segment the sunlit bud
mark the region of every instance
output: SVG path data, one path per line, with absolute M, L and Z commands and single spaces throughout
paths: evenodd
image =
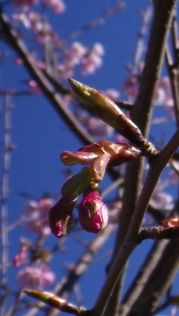
M 74 200 L 86 189 L 89 184 L 90 178 L 90 173 L 88 168 L 83 168 L 79 173 L 73 176 L 62 186 L 61 191 L 64 196 L 68 196 L 69 200 Z
M 49 212 L 49 225 L 53 234 L 57 237 L 60 237 L 66 235 L 68 228 L 69 227 L 72 220 L 72 212 L 75 204 L 75 200 L 70 200 L 70 199 L 66 197 L 62 197 L 58 203 L 53 207 L 51 209 Z
M 108 220 L 108 210 L 106 206 L 102 201 L 101 196 L 98 190 L 94 190 L 90 189 L 84 193 L 81 203 L 79 207 L 79 220 L 82 227 L 86 230 L 90 232 L 97 233 L 99 232 L 107 226 Z
M 170 218 L 164 219 L 161 223 L 161 225 L 168 228 L 170 227 L 172 228 L 179 227 L 179 217 L 173 217 L 175 218 Z
M 81 83 L 73 79 L 68 79 L 74 91 L 81 100 L 88 110 L 94 113 L 98 117 L 112 127 L 131 142 L 142 150 L 145 155 L 149 156 L 153 156 L 159 153 L 158 152 L 153 145 L 146 140 L 143 136 L 139 128 L 125 115 L 113 101 L 104 94 L 100 92 L 95 89 Z
M 69 302 L 63 298 L 62 298 L 51 293 L 46 291 L 28 289 L 24 289 L 23 292 L 30 296 L 35 298 L 57 309 L 61 311 L 63 311 L 67 313 L 79 315 L 84 311 L 87 310 L 83 307 L 79 307 Z
M 79 163 L 82 164 L 86 164 L 90 162 L 96 158 L 97 156 L 98 155 L 93 152 L 87 152 L 80 150 L 79 151 L 73 152 L 68 151 L 64 151 L 61 155 L 61 161 L 66 165 L 74 165 Z M 85 148 L 84 149 L 85 151 Z

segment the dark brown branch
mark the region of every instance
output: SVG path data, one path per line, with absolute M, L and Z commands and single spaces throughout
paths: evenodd
M 152 25 L 151 32 L 147 54 L 145 62 L 145 67 L 141 79 L 141 83 L 139 95 L 136 101 L 136 105 L 133 111 L 133 115 L 138 125 L 142 130 L 145 136 L 147 131 L 148 127 L 151 109 L 152 99 L 155 92 L 155 86 L 161 70 L 165 49 L 165 45 L 166 39 L 170 26 L 176 1 L 172 0 L 168 0 L 162 1 L 158 0 L 154 2 L 156 2 L 155 13 Z M 120 221 L 122 222 L 117 239 L 116 247 L 117 249 L 124 237 L 132 215 L 132 211 L 135 206 L 135 202 L 137 198 L 140 187 L 141 169 L 141 161 L 134 161 L 136 162 L 129 163 L 126 171 L 126 175 L 123 208 L 122 208 Z M 131 174 L 133 175 L 131 178 Z
M 135 121 L 145 136 L 148 131 L 148 126 L 147 122 L 150 120 L 151 112 L 151 106 L 153 98 L 155 94 L 156 84 L 159 77 L 162 65 L 164 58 L 166 43 L 167 36 L 170 28 L 173 16 L 174 9 L 176 4 L 176 0 L 154 0 L 154 16 L 152 25 L 150 33 L 151 35 L 149 40 L 147 53 L 145 61 L 145 65 L 141 79 L 139 94 L 136 102 L 137 106 L 134 111 L 133 116 Z
M 172 47 L 174 59 L 173 61 L 170 53 L 169 46 L 167 46 L 166 51 L 166 61 L 168 72 L 170 78 L 172 94 L 173 94 L 174 106 L 175 115 L 176 119 L 176 126 L 179 127 L 179 49 L 178 44 L 176 39 L 178 35 L 177 32 L 177 27 L 176 18 L 173 19 L 172 28 L 172 38 L 171 36 L 172 43 Z
M 120 278 L 121 273 L 124 268 L 127 261 L 131 253 L 134 249 L 136 247 L 138 234 L 139 230 L 145 211 L 146 210 L 151 196 L 161 173 L 164 168 L 172 155 L 175 151 L 179 145 L 179 131 L 177 131 L 162 151 L 161 154 L 154 159 L 150 167 L 143 189 L 136 204 L 135 211 L 134 209 L 132 219 L 129 225 L 128 231 L 126 233 L 124 241 L 118 251 L 109 272 L 108 277 L 103 287 L 98 299 L 95 307 L 95 311 L 97 315 L 103 315 L 108 304 L 110 298 Z
M 89 22 L 83 26 L 79 29 L 71 33 L 70 35 L 66 36 L 69 40 L 69 38 L 73 40 L 74 40 L 93 28 L 100 27 L 98 26 L 103 26 L 107 20 L 108 19 L 112 16 L 119 11 L 121 11 L 124 5 L 124 4 L 123 0 L 118 0 L 112 5 L 111 5 L 105 9 L 103 11 L 100 16 Z
M 155 227 L 147 228 L 141 228 L 141 229 L 139 233 L 138 238 L 139 242 L 140 242 L 145 239 L 178 239 L 179 237 L 179 227 L 169 227 L 157 226 L 153 226 Z
M 179 245 L 179 240 L 174 240 L 168 241 L 163 239 L 160 243 L 168 242 L 167 243 L 160 257 L 160 259 L 147 280 L 144 285 L 143 289 L 128 313 L 124 315 L 131 316 L 151 316 L 156 310 L 160 303 L 161 299 L 170 287 L 178 269 L 179 259 L 179 253 L 178 249 Z
M 143 291 L 144 287 L 152 273 L 156 267 L 163 253 L 168 242 L 167 240 L 163 240 L 154 244 L 154 245 L 146 257 L 135 278 L 126 294 L 120 307 L 118 312 L 120 316 L 124 316 L 128 314 L 130 311 L 135 302 L 139 297 Z
M 145 66 L 141 78 L 139 94 L 136 101 L 136 105 L 133 110 L 133 117 L 137 125 L 139 126 L 145 137 L 147 137 L 151 112 L 152 100 L 155 94 L 156 84 L 160 74 L 164 57 L 166 40 L 170 28 L 176 1 L 174 0 L 157 0 L 155 1 L 154 15 L 150 35 L 147 53 L 145 60 Z M 125 237 L 132 217 L 138 195 L 140 190 L 142 174 L 142 164 L 140 160 L 129 163 L 126 171 L 125 182 L 125 187 L 123 199 L 123 206 L 120 215 L 120 222 L 121 224 L 118 231 L 114 252 L 114 257 Z

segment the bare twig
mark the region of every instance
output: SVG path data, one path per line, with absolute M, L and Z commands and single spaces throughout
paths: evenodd
M 67 275 L 63 277 L 60 281 L 56 286 L 53 291 L 56 294 L 63 297 L 68 298 L 76 283 L 84 274 L 93 260 L 94 256 L 104 244 L 115 229 L 113 225 L 109 225 L 103 232 L 104 233 L 100 234 L 93 240 L 89 243 L 82 254 L 74 265 L 73 269 L 71 269 Z M 34 316 L 38 313 L 40 308 L 44 308 L 44 304 L 42 303 L 38 303 L 38 306 L 32 309 L 27 313 L 26 312 L 25 316 Z M 59 311 L 57 311 L 53 308 L 48 308 L 45 312 L 47 316 L 54 316 L 59 315 Z
M 116 12 L 121 11 L 124 5 L 124 1 L 122 0 L 118 0 L 112 5 L 111 5 L 104 10 L 99 17 L 89 22 L 83 26 L 79 29 L 66 36 L 67 39 L 71 39 L 73 40 L 81 36 L 85 33 L 93 28 L 100 27 L 98 26 L 103 26 L 109 18 L 115 14 Z
M 6 95 L 4 105 L 3 111 L 4 115 L 4 131 L 3 154 L 3 164 L 1 182 L 1 195 L 0 199 L 1 219 L 1 248 L 2 252 L 0 257 L 1 263 L 0 262 L 1 272 L 1 282 L 0 286 L 1 290 L 1 305 L 0 303 L 1 308 L 0 312 L 1 312 L 3 316 L 3 301 L 5 300 L 7 288 L 7 283 L 8 261 L 8 208 L 9 186 L 9 177 L 11 157 L 12 148 L 11 139 L 11 114 L 12 106 L 9 99 L 9 95 Z
M 154 267 L 153 271 L 151 271 L 150 275 L 145 283 L 141 292 L 137 299 L 135 301 L 127 315 L 130 316 L 144 316 L 142 315 L 148 316 L 152 315 L 157 309 L 163 296 L 169 289 L 175 276 L 178 269 L 179 259 L 179 251 L 178 253 L 179 241 L 177 240 L 161 240 L 160 243 L 166 243 L 158 262 Z
M 170 79 L 172 92 L 173 96 L 174 104 L 174 108 L 176 120 L 176 125 L 178 129 L 179 125 L 179 52 L 179 47 L 177 39 L 178 39 L 177 24 L 176 17 L 173 18 L 172 27 L 172 35 L 171 39 L 172 43 L 172 53 L 174 59 L 173 61 L 170 52 L 169 46 L 166 47 L 166 61 L 168 72 Z
M 157 226 L 153 226 L 155 227 L 147 228 L 141 228 L 138 238 L 139 238 L 139 242 L 145 239 L 175 239 L 179 238 L 179 227 L 169 227 Z
M 119 309 L 119 312 L 120 316 L 124 316 L 128 314 L 136 300 L 137 300 L 143 291 L 144 288 L 146 283 L 147 283 L 148 279 L 154 270 L 158 263 L 165 249 L 166 245 L 169 241 L 163 240 L 162 241 L 155 243 L 151 250 L 150 250 L 148 255 L 147 255 L 143 264 L 136 276 L 135 279 L 127 292 Z

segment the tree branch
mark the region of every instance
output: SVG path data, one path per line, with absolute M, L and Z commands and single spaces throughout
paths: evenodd
M 139 242 L 140 242 L 145 239 L 178 239 L 179 237 L 179 227 L 169 227 L 157 226 L 153 226 L 155 227 L 147 228 L 141 228 L 138 236 Z
M 136 246 L 139 229 L 146 209 L 148 205 L 149 201 L 160 175 L 162 171 L 168 162 L 170 158 L 175 151 L 179 145 L 179 131 L 177 131 L 162 151 L 158 157 L 154 158 L 150 167 L 143 189 L 138 200 L 127 232 L 124 241 L 118 251 L 110 270 L 106 281 L 99 296 L 95 306 L 95 315 L 100 315 L 102 316 L 106 308 L 110 298 L 117 283 L 120 278 L 121 273 L 127 261 L 129 256 Z
M 132 116 L 146 138 L 147 138 L 149 121 L 151 116 L 151 110 L 152 100 L 155 93 L 157 80 L 160 74 L 164 57 L 165 49 L 165 45 L 168 33 L 170 29 L 171 23 L 176 2 L 176 0 L 155 0 L 154 15 L 149 40 L 148 48 L 146 56 L 144 69 L 141 77 L 139 94 L 136 101 L 135 106 L 132 112 Z M 136 161 L 128 163 L 125 178 L 125 188 L 123 198 L 123 206 L 121 211 L 119 220 L 121 224 L 118 230 L 112 261 L 124 239 L 133 214 L 137 198 L 139 194 L 143 170 L 142 160 L 136 160 Z

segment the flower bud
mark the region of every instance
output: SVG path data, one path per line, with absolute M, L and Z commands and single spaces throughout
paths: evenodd
M 63 298 L 55 295 L 52 293 L 47 291 L 43 291 L 35 289 L 24 289 L 23 292 L 30 296 L 51 306 L 61 311 L 63 311 L 67 313 L 79 315 L 86 311 L 85 307 L 81 306 L 79 307 L 75 305 Z
M 114 102 L 104 94 L 100 92 L 95 89 L 73 79 L 68 79 L 71 85 L 73 90 L 80 99 L 81 99 L 83 103 L 89 111 L 94 113 L 98 117 L 117 131 L 131 142 L 142 150 L 144 154 L 150 157 L 155 155 L 159 153 L 159 152 L 148 140 L 144 138 L 140 130 L 137 125 L 125 115 L 120 109 L 115 102 Z
M 98 190 L 96 190 L 88 189 L 83 195 L 82 201 L 79 207 L 79 220 L 82 227 L 86 230 L 90 232 L 97 233 L 99 232 L 107 226 L 108 220 L 108 210 L 106 206 L 102 201 L 101 196 Z
M 66 234 L 67 232 L 68 226 L 69 226 L 72 219 L 72 212 L 75 204 L 75 200 L 70 200 L 65 197 L 62 197 L 58 203 L 53 207 L 51 209 L 49 212 L 49 225 L 53 234 L 57 237 L 60 237 Z

